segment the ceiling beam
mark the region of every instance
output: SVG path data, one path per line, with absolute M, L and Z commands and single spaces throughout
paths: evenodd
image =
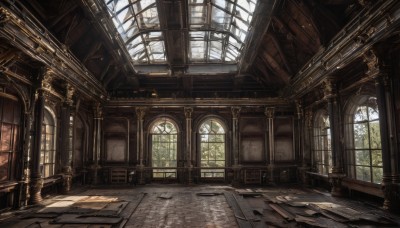
M 291 78 L 289 73 L 280 66 L 278 62 L 276 62 L 275 58 L 270 55 L 269 53 L 265 52 L 262 54 L 262 58 L 267 62 L 270 67 L 273 72 L 274 70 L 275 75 L 279 77 L 285 84 L 288 84 L 290 79 Z
M 289 74 L 293 75 L 293 72 L 287 60 L 286 55 L 283 51 L 280 44 L 278 40 L 275 36 L 275 35 L 270 32 L 271 33 L 267 33 L 267 35 L 271 40 L 274 45 L 277 49 L 279 54 L 280 55 L 283 62 Z

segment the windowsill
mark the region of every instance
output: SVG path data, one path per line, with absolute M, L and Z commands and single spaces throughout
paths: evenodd
M 16 181 L 8 181 L 0 183 L 0 192 L 1 192 L 5 193 L 10 192 L 14 190 L 18 184 Z
M 342 181 L 343 186 L 347 187 L 349 190 L 353 190 L 369 194 L 374 195 L 380 197 L 384 197 L 383 193 L 381 189 L 381 186 L 382 185 L 373 183 L 365 182 L 349 178 L 344 178 Z
M 320 174 L 321 173 L 311 172 L 310 171 L 306 172 L 308 175 L 320 178 L 320 179 L 324 179 L 328 180 L 329 179 L 328 175 Z

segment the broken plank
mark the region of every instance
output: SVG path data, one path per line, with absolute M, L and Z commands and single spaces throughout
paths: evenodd
M 284 218 L 289 221 L 290 221 L 294 220 L 294 216 L 288 212 L 280 206 L 276 204 L 270 204 L 268 205 Z

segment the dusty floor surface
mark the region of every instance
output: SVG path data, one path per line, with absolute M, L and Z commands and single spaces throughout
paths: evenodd
M 76 188 L 69 195 L 48 196 L 40 205 L 22 210 L 6 212 L 0 215 L 0 227 L 135 227 L 277 227 L 400 227 L 400 219 L 397 215 L 388 213 L 368 203 L 333 197 L 326 193 L 294 187 L 269 187 L 245 188 L 237 189 L 230 186 L 214 185 L 198 185 L 192 186 L 167 184 L 169 185 L 121 186 L 112 186 L 92 188 Z

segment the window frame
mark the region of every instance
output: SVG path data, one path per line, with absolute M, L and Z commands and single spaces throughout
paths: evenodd
M 329 115 L 326 109 L 322 109 L 317 111 L 314 119 L 313 128 L 313 155 L 314 157 L 313 162 L 317 172 L 322 175 L 326 175 L 326 176 L 330 173 L 332 166 L 332 149 L 331 144 L 332 140 L 331 136 Z M 323 120 L 320 118 L 327 118 L 327 123 Z M 322 143 L 322 141 L 326 141 L 326 144 Z M 325 123 L 325 125 L 321 126 L 322 123 Z
M 56 158 L 57 134 L 57 124 L 56 117 L 53 111 L 49 108 L 45 106 L 44 113 L 42 123 L 41 141 L 40 158 L 40 170 L 43 178 L 51 177 L 55 175 Z M 47 136 L 49 136 L 49 140 L 53 141 L 52 142 L 52 148 L 47 148 L 46 140 L 48 139 Z M 46 126 L 47 126 L 53 130 L 48 134 Z M 46 154 L 49 159 L 46 163 Z M 50 121 L 50 123 L 46 123 L 46 121 Z M 50 167 L 47 171 L 46 167 Z
M 150 124 L 149 131 L 149 155 L 150 165 L 153 169 L 151 173 L 153 179 L 178 179 L 177 165 L 178 166 L 179 140 L 180 136 L 180 131 L 178 126 L 174 120 L 168 117 L 158 117 Z M 169 163 L 175 163 L 175 166 L 156 166 L 160 169 L 155 168 L 154 163 L 155 162 L 154 155 L 154 137 L 157 136 L 161 139 L 168 134 L 170 140 L 172 135 L 172 141 L 164 141 L 162 140 L 157 143 L 168 143 L 169 157 L 170 159 L 164 161 L 169 161 Z M 173 133 L 165 133 L 161 132 L 159 133 L 155 132 L 155 128 L 160 124 L 168 122 L 174 127 Z M 171 155 L 171 145 L 175 156 L 175 161 Z M 171 144 L 175 144 L 174 146 Z
M 198 136 L 198 148 L 199 168 L 200 168 L 199 172 L 200 178 L 207 179 L 226 179 L 226 172 L 225 168 L 227 164 L 228 160 L 227 145 L 227 128 L 225 123 L 219 119 L 214 117 L 208 117 L 200 122 L 198 126 L 197 132 Z M 207 142 L 208 143 L 219 143 L 219 144 L 223 143 L 224 155 L 224 160 L 217 159 L 211 160 L 210 159 L 206 160 L 209 165 L 210 160 L 211 161 L 216 163 L 221 161 L 225 164 L 220 168 L 222 166 L 203 166 L 203 158 L 202 143 L 206 143 L 202 141 L 202 135 L 222 136 L 224 142 Z M 202 127 L 207 121 L 212 121 L 218 123 L 223 131 L 223 133 L 213 134 L 206 134 L 201 132 Z M 223 171 L 221 172 L 221 168 Z M 203 174 L 209 174 L 208 175 Z
M 371 148 L 371 122 L 378 122 L 378 126 L 377 129 L 380 138 L 380 128 L 379 115 L 378 104 L 376 103 L 375 107 L 377 114 L 377 118 L 371 119 L 369 118 L 368 109 L 368 101 L 373 98 L 377 103 L 375 95 L 361 95 L 352 99 L 346 113 L 346 126 L 345 131 L 346 135 L 346 146 L 345 151 L 347 164 L 346 165 L 348 176 L 358 181 L 374 184 L 381 184 L 382 180 L 383 172 L 383 162 L 381 159 L 380 164 L 382 165 L 374 165 L 372 159 L 372 151 L 380 151 L 379 155 L 382 159 L 382 147 L 378 148 Z M 368 148 L 356 148 L 355 133 L 356 135 L 355 124 L 364 124 L 367 126 Z M 359 107 L 367 107 L 367 120 L 357 121 L 353 119 Z M 357 164 L 357 151 L 367 151 L 369 158 L 369 164 Z M 369 176 L 368 180 L 364 178 L 360 178 L 357 174 L 357 167 L 363 167 L 369 171 Z M 380 173 L 373 172 L 375 168 L 375 170 L 379 169 Z M 378 175 L 375 177 L 373 176 Z

